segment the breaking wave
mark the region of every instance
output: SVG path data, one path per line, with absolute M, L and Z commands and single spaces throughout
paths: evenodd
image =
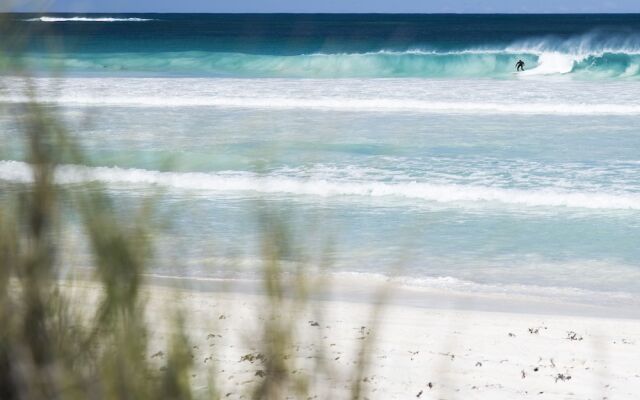
M 102 17 L 62 17 L 42 16 L 40 17 L 27 19 L 24 21 L 33 22 L 139 22 L 152 21 L 152 19 L 138 18 L 124 18 Z
M 449 184 L 435 184 L 427 182 L 398 182 L 335 180 L 320 177 L 305 179 L 276 175 L 263 175 L 245 172 L 221 172 L 217 173 L 181 172 L 167 172 L 111 167 L 91 167 L 71 165 L 62 165 L 56 170 L 55 181 L 60 184 L 78 184 L 90 182 L 100 182 L 108 185 L 113 184 L 154 185 L 176 189 L 218 192 L 250 192 L 254 193 L 330 197 L 338 196 L 403 198 L 432 202 L 452 204 L 477 203 L 496 203 L 529 207 L 564 207 L 609 210 L 640 210 L 640 193 L 613 193 L 578 191 L 562 191 L 555 189 L 512 189 L 471 185 Z M 0 179 L 15 182 L 31 182 L 31 170 L 28 163 L 13 161 L 0 161 Z
M 459 52 L 455 53 L 389 52 L 339 54 L 316 54 L 289 56 L 271 55 L 256 55 L 240 53 L 184 52 L 90 54 L 72 54 L 61 56 L 31 56 L 30 60 L 36 65 L 51 65 L 73 71 L 112 72 L 175 73 L 179 74 L 248 77 L 337 78 L 435 77 L 525 77 L 535 75 L 559 75 L 572 74 L 582 78 L 640 78 L 640 55 L 620 50 L 601 54 L 570 54 L 558 52 L 533 53 L 533 51 L 514 53 L 506 51 L 500 52 Z M 517 59 L 524 59 L 528 70 L 514 75 L 514 64 Z
M 602 78 L 640 78 L 640 34 L 614 35 L 591 34 L 565 39 L 551 37 L 522 41 L 499 47 L 440 50 L 416 49 L 354 53 L 319 53 L 291 55 L 234 53 L 230 52 L 200 51 L 103 53 L 33 54 L 28 58 L 36 65 L 53 65 L 72 71 L 152 73 L 169 73 L 195 75 L 250 77 L 364 78 L 407 77 L 470 77 L 523 78 L 539 75 L 569 75 L 583 79 Z M 526 62 L 526 72 L 515 74 L 514 64 L 519 58 Z

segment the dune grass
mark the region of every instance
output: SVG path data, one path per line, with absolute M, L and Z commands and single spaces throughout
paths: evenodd
M 145 297 L 140 293 L 145 284 L 145 275 L 152 267 L 154 234 L 158 228 L 153 226 L 155 212 L 153 200 L 143 201 L 133 215 L 117 209 L 108 193 L 96 183 L 66 187 L 55 183 L 56 168 L 61 164 L 85 164 L 89 162 L 64 125 L 55 107 L 37 103 L 34 88 L 26 77 L 28 102 L 20 105 L 16 117 L 23 134 L 24 152 L 31 169 L 31 181 L 20 184 L 0 181 L 0 350 L 0 399 L 216 399 L 225 397 L 216 384 L 215 372 L 210 369 L 207 389 L 196 389 L 191 381 L 195 368 L 186 318 L 177 306 L 172 309 L 172 336 L 159 353 L 167 355 L 160 360 L 150 357 L 150 333 L 154 328 L 145 316 Z M 322 338 L 317 336 L 317 355 L 302 369 L 297 359 L 288 357 L 297 340 L 296 326 L 302 317 L 302 311 L 310 307 L 309 296 L 319 282 L 310 282 L 303 265 L 284 274 L 280 259 L 296 250 L 287 228 L 277 217 L 263 217 L 262 222 L 263 287 L 266 294 L 255 356 L 261 359 L 260 379 L 244 388 L 244 398 L 260 399 L 309 398 L 317 395 L 319 377 L 329 377 L 333 374 L 324 357 Z M 90 308 L 67 295 L 59 272 L 70 266 L 64 264 L 70 250 L 62 233 L 70 218 L 79 221 L 91 254 L 91 272 L 101 288 L 99 305 Z M 362 341 L 357 363 L 352 366 L 353 388 L 342 398 L 365 399 L 366 389 L 362 381 L 372 340 Z M 322 394 L 326 398 L 341 398 L 326 387 Z

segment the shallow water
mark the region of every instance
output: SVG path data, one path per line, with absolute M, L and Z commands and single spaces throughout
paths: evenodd
M 620 17 L 632 33 L 622 38 L 593 31 L 604 23 L 595 16 L 571 22 L 572 32 L 553 31 L 485 37 L 485 47 L 504 49 L 479 51 L 481 40 L 462 32 L 455 43 L 425 42 L 434 37 L 451 38 L 454 33 L 407 36 L 401 45 L 381 36 L 379 42 L 327 36 L 313 56 L 305 53 L 322 32 L 296 43 L 290 30 L 288 46 L 274 39 L 271 46 L 239 40 L 224 45 L 214 33 L 210 45 L 197 44 L 191 36 L 169 42 L 171 54 L 151 46 L 144 54 L 134 38 L 119 46 L 109 38 L 117 28 L 102 28 L 102 49 L 89 54 L 86 44 L 78 45 L 73 56 L 31 53 L 28 58 L 37 65 L 45 58 L 64 58 L 67 78 L 36 78 L 39 99 L 56 105 L 92 160 L 91 166 L 66 165 L 58 170 L 57 180 L 65 185 L 92 180 L 105 184 L 123 209 L 147 195 L 155 195 L 161 212 L 173 221 L 158 237 L 156 273 L 176 275 L 254 277 L 259 267 L 261 216 L 274 214 L 292 228 L 297 248 L 284 258 L 292 264 L 301 261 L 300 251 L 317 263 L 328 255 L 335 272 L 366 276 L 397 275 L 407 284 L 481 292 L 514 292 L 581 302 L 635 306 L 640 290 L 640 84 L 629 71 L 637 70 L 636 25 Z M 18 139 L 20 132 L 11 117 L 25 99 L 22 80 L 5 75 L 0 89 L 1 117 L 0 183 L 29 181 L 28 169 Z M 107 21 L 23 22 L 34 24 L 66 24 L 55 33 L 77 37 L 82 26 L 104 24 L 142 31 L 157 29 L 163 18 L 152 21 Z M 468 29 L 516 30 L 508 17 L 492 17 L 493 29 L 477 22 Z M 515 76 L 510 72 L 518 54 L 530 57 L 531 73 Z M 445 57 L 472 69 L 433 68 Z M 627 63 L 622 74 L 606 57 L 619 57 Z M 197 63 L 181 63 L 187 51 Z M 408 20 L 407 25 L 418 29 L 424 22 Z M 484 70 L 478 59 L 491 63 L 493 70 Z M 82 236 L 72 223 L 68 235 Z M 232 58 L 221 70 L 219 59 Z M 81 58 L 92 62 L 72 66 Z M 352 53 L 359 42 L 363 51 Z

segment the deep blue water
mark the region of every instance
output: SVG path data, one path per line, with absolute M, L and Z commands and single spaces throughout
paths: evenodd
M 557 73 L 573 73 L 587 78 L 616 77 L 636 77 L 640 48 L 640 17 L 636 15 L 352 15 L 176 14 L 82 15 L 57 14 L 53 15 L 13 14 L 8 17 L 19 30 L 30 35 L 26 46 L 36 67 L 53 63 L 68 70 L 107 73 L 176 74 L 206 76 L 319 77 L 493 77 L 510 78 L 514 63 L 521 57 L 532 69 L 544 65 L 543 71 Z M 559 55 L 549 60 L 549 54 Z

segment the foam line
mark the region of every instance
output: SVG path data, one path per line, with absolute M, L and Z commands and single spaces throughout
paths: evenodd
M 40 17 L 27 19 L 24 21 L 33 22 L 141 22 L 150 21 L 153 19 L 135 18 L 123 18 L 101 17 L 57 17 L 44 16 Z
M 327 111 L 374 112 L 378 111 L 395 112 L 477 114 L 511 114 L 534 115 L 638 115 L 640 111 L 640 104 L 616 104 L 542 103 L 521 103 L 511 104 L 484 102 L 445 102 L 404 99 L 362 99 L 329 97 L 312 99 L 304 98 L 261 98 L 200 96 L 184 97 L 142 97 L 138 96 L 116 97 L 63 96 L 56 97 L 40 97 L 38 100 L 44 103 L 75 106 L 112 106 L 161 108 L 166 107 L 202 107 L 287 110 L 294 109 L 327 110 Z M 17 103 L 28 102 L 28 98 L 21 96 L 0 96 L 0 103 Z
M 90 167 L 70 165 L 63 165 L 56 170 L 55 181 L 60 184 L 75 184 L 96 181 L 107 185 L 114 184 L 153 185 L 177 189 L 219 192 L 249 192 L 267 194 L 298 195 L 327 197 L 342 196 L 403 198 L 442 203 L 497 203 L 530 207 L 565 207 L 610 210 L 623 209 L 640 210 L 640 195 L 631 193 L 576 192 L 541 189 L 531 190 L 452 184 L 433 184 L 426 182 L 416 182 L 392 183 L 376 181 L 346 181 L 311 178 L 304 179 L 273 175 L 260 175 L 246 172 L 226 173 L 165 172 L 113 167 Z M 14 161 L 0 161 L 0 179 L 15 182 L 29 182 L 31 178 L 30 166 L 26 163 Z

